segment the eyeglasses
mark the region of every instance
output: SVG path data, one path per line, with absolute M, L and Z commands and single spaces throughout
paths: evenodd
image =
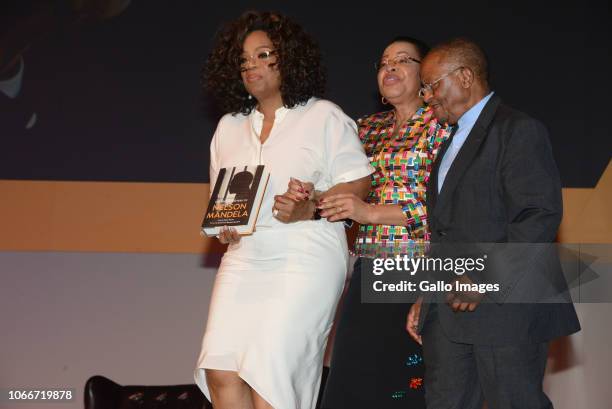
M 278 52 L 275 50 L 261 50 L 257 54 L 246 57 L 247 56 L 241 56 L 239 59 L 240 71 L 242 72 L 247 70 L 250 62 L 257 66 L 257 65 L 262 64 L 270 60 L 272 56 Z
M 421 98 L 424 97 L 426 92 L 430 92 L 433 93 L 437 87 L 436 85 L 438 84 L 444 79 L 458 70 L 462 69 L 465 67 L 461 66 L 460 66 L 448 72 L 440 77 L 434 81 L 430 83 L 422 83 L 422 85 L 419 91 L 419 95 Z
M 385 59 L 374 63 L 375 69 L 378 71 L 385 69 L 388 65 L 393 66 L 399 65 L 402 66 L 407 66 L 411 64 L 420 64 L 421 61 L 412 57 L 404 55 L 400 55 L 390 59 Z

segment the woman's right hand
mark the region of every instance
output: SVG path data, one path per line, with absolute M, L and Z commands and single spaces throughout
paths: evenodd
M 231 244 L 239 242 L 241 238 L 241 236 L 235 228 L 231 228 L 227 226 L 223 226 L 220 230 L 218 237 L 219 241 L 223 244 Z

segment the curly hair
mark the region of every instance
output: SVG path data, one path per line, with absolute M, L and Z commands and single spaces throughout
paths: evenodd
M 266 32 L 273 44 L 277 54 L 281 83 L 280 90 L 284 106 L 290 108 L 300 104 L 304 104 L 313 96 L 320 97 L 324 93 L 326 78 L 319 47 L 315 40 L 303 30 L 301 26 L 290 19 L 277 13 L 248 11 L 236 20 L 227 24 L 217 33 L 214 46 L 201 72 L 202 85 L 218 102 L 225 112 L 249 114 L 258 102 L 250 97 L 244 86 L 240 72 L 240 60 L 243 53 L 243 42 L 251 32 L 260 30 Z

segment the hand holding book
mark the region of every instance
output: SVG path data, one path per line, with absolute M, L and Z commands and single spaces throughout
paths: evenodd
M 219 234 L 217 237 L 219 241 L 223 244 L 231 244 L 239 242 L 241 238 L 241 236 L 235 228 L 226 226 L 220 228 Z
M 223 228 L 230 228 L 238 234 L 250 234 L 254 231 L 260 208 L 269 177 L 269 172 L 264 165 L 247 165 L 220 169 L 201 225 L 202 232 L 208 236 L 221 236 Z M 231 242 L 233 235 L 225 231 L 223 235 L 222 241 Z

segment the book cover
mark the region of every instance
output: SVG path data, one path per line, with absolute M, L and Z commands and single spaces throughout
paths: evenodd
M 248 165 L 220 169 L 218 176 L 215 182 L 208 206 L 202 222 L 202 232 L 208 236 L 214 236 L 218 235 L 222 226 L 235 227 L 240 234 L 251 234 L 254 230 L 258 214 L 269 177 L 269 173 L 263 165 Z

